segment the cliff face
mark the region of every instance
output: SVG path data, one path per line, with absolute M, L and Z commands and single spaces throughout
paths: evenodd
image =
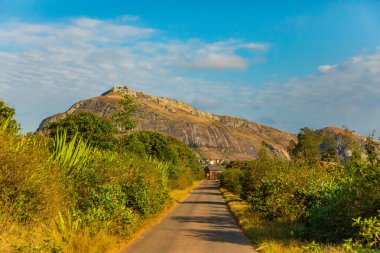
M 200 155 L 207 158 L 238 159 L 251 159 L 256 158 L 264 140 L 272 154 L 286 159 L 290 159 L 286 149 L 290 140 L 295 140 L 296 136 L 271 127 L 266 126 L 235 117 L 225 116 L 220 116 L 198 110 L 183 102 L 174 99 L 152 96 L 140 92 L 136 92 L 129 90 L 125 87 L 115 87 L 101 96 L 78 102 L 72 106 L 69 110 L 63 113 L 52 116 L 42 121 L 38 130 L 42 130 L 45 123 L 62 119 L 66 114 L 77 113 L 83 111 L 88 111 L 102 116 L 109 117 L 114 113 L 118 102 L 123 94 L 128 94 L 134 97 L 138 106 L 134 118 L 137 124 L 134 131 L 145 130 L 160 132 L 174 137 L 184 142 L 195 149 Z

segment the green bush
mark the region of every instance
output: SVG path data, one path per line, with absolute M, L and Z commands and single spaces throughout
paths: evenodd
M 89 145 L 102 149 L 115 149 L 117 146 L 117 140 L 115 136 L 116 132 L 117 132 L 115 126 L 105 118 L 96 115 L 88 112 L 81 112 L 77 114 L 69 114 L 64 118 L 57 122 L 51 122 L 45 125 L 44 127 L 49 136 L 54 138 L 59 130 L 61 132 L 66 131 L 68 141 L 72 140 L 76 136 L 83 140 L 88 142 Z
M 376 253 L 380 252 L 380 210 L 378 210 L 378 215 L 371 217 L 362 219 L 362 216 L 352 220 L 354 221 L 352 226 L 360 228 L 358 234 L 353 238 L 347 239 L 343 245 L 344 249 L 348 252 L 357 253 L 355 252 L 362 253 Z
M 222 185 L 234 193 L 241 191 L 241 197 L 251 205 L 252 209 L 258 212 L 268 221 L 283 222 L 302 222 L 305 226 L 305 236 L 309 239 L 319 241 L 341 242 L 345 238 L 349 237 L 357 232 L 357 228 L 351 226 L 351 219 L 358 216 L 367 217 L 373 216 L 380 207 L 380 167 L 367 162 L 356 161 L 342 166 L 338 165 L 327 168 L 314 164 L 288 162 L 275 159 L 266 159 L 260 158 L 254 161 L 230 163 L 238 168 L 224 170 L 222 176 Z
M 126 150 L 131 151 L 143 157 L 147 157 L 151 156 L 159 160 L 174 164 L 177 164 L 178 160 L 178 154 L 174 148 L 171 144 L 167 136 L 161 134 L 156 132 L 140 131 L 127 136 L 126 136 L 124 140 Z
M 221 187 L 223 187 L 227 189 L 233 193 L 239 196 L 242 192 L 242 188 L 241 184 L 243 173 L 241 169 L 237 168 L 230 168 L 225 170 L 222 174 L 220 178 L 220 183 Z
M 145 131 L 140 131 L 127 136 L 124 138 L 123 143 L 125 150 L 136 154 L 145 159 L 151 157 L 168 164 L 168 171 L 169 187 L 172 189 L 176 188 L 181 189 L 185 188 L 191 184 L 193 180 L 201 178 L 203 174 L 202 170 L 196 159 L 193 151 L 183 143 L 172 137 L 155 132 Z
M 2 101 L 0 101 L 0 129 L 1 131 L 3 127 L 6 132 L 13 134 L 17 133 L 20 128 L 19 125 L 19 123 L 14 119 L 13 118 L 15 115 L 15 109 L 9 107 Z
M 336 172 L 335 176 L 334 187 L 326 187 L 320 194 L 320 203 L 311 207 L 309 217 L 307 221 L 307 230 L 310 237 L 320 240 L 327 241 L 338 241 L 351 236 L 357 232 L 356 228 L 351 226 L 351 219 L 359 216 L 368 217 L 375 215 L 380 208 L 380 168 L 363 162 L 352 163 L 340 168 Z

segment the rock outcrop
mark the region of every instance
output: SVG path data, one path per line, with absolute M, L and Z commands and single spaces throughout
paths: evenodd
M 205 158 L 220 158 L 228 160 L 235 159 L 251 159 L 257 157 L 264 141 L 272 154 L 289 160 L 289 155 L 287 151 L 287 147 L 290 140 L 296 140 L 296 136 L 279 130 L 274 128 L 235 117 L 214 115 L 210 113 L 201 111 L 184 102 L 173 99 L 148 95 L 141 92 L 137 92 L 130 90 L 126 87 L 115 87 L 100 96 L 85 100 L 76 103 L 64 113 L 58 114 L 50 117 L 42 121 L 38 130 L 42 130 L 44 125 L 48 122 L 60 120 L 68 114 L 77 113 L 83 111 L 88 111 L 105 117 L 109 117 L 115 112 L 118 102 L 123 95 L 127 94 L 134 97 L 138 106 L 134 118 L 137 124 L 134 131 L 145 130 L 160 132 L 174 137 L 184 142 Z

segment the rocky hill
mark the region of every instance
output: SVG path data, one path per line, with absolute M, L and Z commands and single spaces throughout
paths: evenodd
M 278 156 L 289 160 L 289 155 L 287 151 L 287 147 L 290 140 L 296 140 L 296 136 L 279 130 L 274 128 L 235 117 L 227 116 L 220 116 L 198 110 L 186 103 L 173 99 L 148 95 L 141 92 L 137 92 L 130 90 L 126 87 L 115 87 L 100 96 L 77 102 L 65 112 L 49 117 L 41 122 L 38 130 L 42 130 L 45 123 L 62 119 L 68 114 L 77 113 L 83 111 L 88 111 L 106 117 L 110 117 L 115 111 L 116 106 L 123 94 L 128 94 L 135 98 L 138 107 L 134 117 L 136 121 L 137 125 L 134 131 L 145 130 L 160 132 L 174 137 L 184 142 L 195 150 L 199 154 L 205 158 L 230 160 L 235 159 L 251 159 L 257 157 L 264 140 L 272 155 Z
M 328 134 L 333 137 L 336 143 L 337 153 L 339 157 L 342 161 L 347 161 L 351 157 L 354 146 L 357 146 L 361 151 L 362 157 L 366 157 L 365 146 L 367 137 L 358 134 L 353 131 L 347 129 L 335 127 L 325 127 L 317 130 L 318 135 Z M 379 144 L 375 139 L 374 142 Z

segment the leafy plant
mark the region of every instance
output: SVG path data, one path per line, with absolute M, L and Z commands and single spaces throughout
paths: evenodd
M 369 253 L 376 253 L 380 252 L 380 209 L 377 216 L 366 218 L 359 217 L 352 220 L 354 221 L 352 225 L 354 227 L 358 227 L 359 231 L 357 234 L 356 239 L 353 238 L 347 239 L 343 245 L 344 249 L 348 252 Z
M 312 242 L 305 246 L 303 246 L 303 250 L 302 253 L 321 253 L 322 251 L 320 244 L 319 244 L 314 241 L 312 241 Z
M 20 128 L 18 122 L 12 118 L 15 116 L 15 111 L 13 108 L 6 106 L 6 104 L 2 101 L 0 101 L 0 130 L 2 131 L 6 131 L 10 133 L 17 133 Z
M 71 141 L 74 137 L 79 138 L 86 141 L 90 145 L 97 148 L 102 149 L 116 149 L 117 140 L 115 136 L 116 132 L 116 128 L 112 124 L 112 123 L 105 118 L 99 116 L 88 112 L 81 112 L 77 114 L 69 114 L 63 119 L 57 122 L 51 122 L 45 125 L 45 130 L 50 137 L 54 138 L 57 134 L 57 132 L 66 132 L 67 141 Z
M 68 176 L 75 170 L 73 169 L 79 170 L 85 164 L 90 152 L 91 152 L 91 148 L 87 144 L 80 139 L 77 140 L 77 135 L 74 135 L 71 140 L 67 143 L 67 135 L 66 131 L 61 132 L 57 131 L 54 140 L 54 159 L 59 162 L 68 169 L 66 173 Z
M 116 107 L 116 112 L 112 115 L 112 119 L 114 120 L 119 131 L 123 133 L 128 132 L 126 131 L 133 129 L 135 126 L 135 122 L 131 119 L 132 115 L 136 112 L 137 106 L 133 98 L 129 95 L 124 95 L 122 99 L 120 100 L 117 109 Z

